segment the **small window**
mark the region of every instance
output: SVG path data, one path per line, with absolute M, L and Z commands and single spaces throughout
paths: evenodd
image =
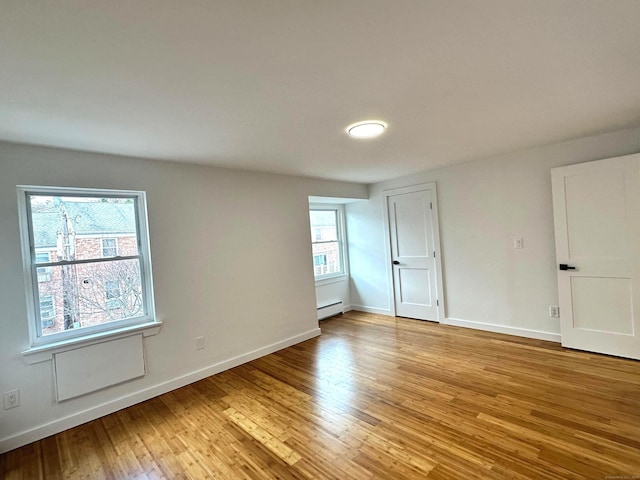
M 105 283 L 105 289 L 106 307 L 111 310 L 120 307 L 120 295 L 121 297 L 119 281 L 115 280 L 107 280 Z
M 319 267 L 319 266 L 323 266 L 327 264 L 327 256 L 325 255 L 315 255 L 313 256 L 314 260 L 314 266 Z
M 154 322 L 153 298 L 149 250 L 147 234 L 145 196 L 143 192 L 60 188 L 54 187 L 18 187 L 24 263 L 31 287 L 26 297 L 36 300 L 29 303 L 30 329 L 32 346 L 51 343 L 132 325 Z M 122 252 L 118 252 L 119 244 L 124 245 Z M 58 312 L 54 307 L 54 298 L 58 304 Z
M 102 240 L 102 257 L 106 258 L 107 257 L 113 257 L 117 256 L 117 238 L 106 238 Z
M 54 297 L 51 295 L 44 295 L 39 298 L 39 305 L 41 322 L 42 328 L 53 327 L 56 314 L 54 302 Z
M 314 273 L 316 280 L 334 276 L 345 274 L 345 260 L 343 226 L 343 212 L 341 207 L 335 206 L 311 206 L 310 211 L 310 219 L 312 246 Z
M 51 280 L 52 267 L 37 267 L 37 274 L 38 282 L 46 282 Z M 49 252 L 35 252 L 35 259 L 36 263 L 40 264 L 45 263 L 49 263 L 50 259 Z

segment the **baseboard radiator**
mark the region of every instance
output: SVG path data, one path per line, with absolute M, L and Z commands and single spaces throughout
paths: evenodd
M 317 311 L 318 313 L 318 320 L 320 320 L 343 313 L 344 309 L 343 302 L 340 300 L 332 302 L 325 305 L 318 307 Z

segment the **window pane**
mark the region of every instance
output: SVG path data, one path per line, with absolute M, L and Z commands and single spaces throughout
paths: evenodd
M 328 242 L 330 243 L 313 244 L 312 248 L 314 259 L 314 272 L 316 276 L 321 275 L 337 273 L 341 272 L 340 260 L 339 243 L 337 242 Z
M 311 235 L 312 241 L 316 242 L 321 241 L 334 241 L 338 240 L 337 233 L 337 212 L 333 210 L 310 210 Z
M 51 252 L 50 261 L 94 259 L 119 255 L 123 256 L 138 255 L 138 247 L 136 225 L 135 202 L 133 198 L 97 197 L 80 197 L 29 195 L 35 248 Z M 36 263 L 43 263 L 44 256 L 36 256 Z
M 106 262 L 66 265 L 51 267 L 52 270 L 49 281 L 38 283 L 38 287 L 41 307 L 41 321 L 43 321 L 43 336 L 62 331 L 81 328 L 144 315 L 145 307 L 143 303 L 140 268 L 138 258 L 128 260 L 115 260 Z M 47 297 L 52 298 L 56 307 L 53 320 L 42 310 L 43 302 Z M 51 324 L 45 328 L 45 319 Z

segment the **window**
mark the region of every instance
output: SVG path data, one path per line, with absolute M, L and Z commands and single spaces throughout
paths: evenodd
M 327 256 L 325 255 L 315 255 L 313 256 L 314 260 L 314 266 L 322 266 L 327 264 Z
M 51 295 L 44 295 L 39 298 L 39 308 L 40 312 L 41 324 L 42 328 L 50 327 L 53 326 L 56 314 L 54 302 L 54 297 Z
M 117 256 L 117 242 L 116 238 L 106 238 L 102 240 L 102 257 L 113 257 Z
M 37 272 L 38 282 L 45 282 L 51 280 L 51 274 L 52 270 L 51 267 L 38 267 Z M 35 252 L 36 263 L 48 263 L 50 259 L 49 252 Z
M 120 307 L 120 288 L 118 280 L 107 280 L 105 283 L 105 291 L 106 305 L 108 309 L 114 309 Z
M 344 274 L 345 270 L 344 264 L 345 264 L 343 229 L 343 211 L 341 206 L 314 206 L 310 206 L 310 218 L 313 260 L 314 272 L 316 280 Z
M 23 254 L 28 287 L 30 327 L 32 347 L 131 326 L 155 323 L 149 249 L 147 234 L 145 192 L 59 188 L 55 187 L 18 187 Z M 57 310 L 54 305 L 54 298 L 59 306 Z

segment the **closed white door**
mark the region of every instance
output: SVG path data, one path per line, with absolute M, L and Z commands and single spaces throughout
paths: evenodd
M 417 319 L 438 321 L 438 287 L 436 275 L 436 250 L 434 230 L 432 191 L 428 189 L 387 195 L 387 206 L 390 236 L 390 249 L 393 275 L 395 315 Z
M 561 324 L 562 344 L 566 347 L 631 358 L 640 359 L 640 325 L 638 309 L 640 305 L 640 194 L 640 154 L 626 156 L 552 169 L 552 181 L 559 301 Z

